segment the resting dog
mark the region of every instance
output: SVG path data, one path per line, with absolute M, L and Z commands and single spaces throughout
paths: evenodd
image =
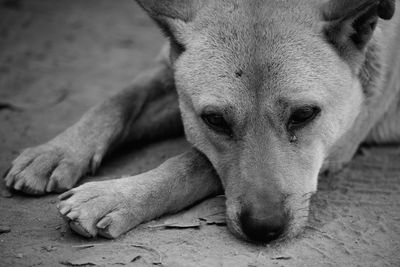
M 47 143 L 24 151 L 13 163 L 5 179 L 7 187 L 35 195 L 70 190 L 60 195 L 59 210 L 74 231 L 86 237 L 100 236 L 115 238 L 141 223 L 168 213 L 176 212 L 202 199 L 223 192 L 226 196 L 228 228 L 236 235 L 255 242 L 265 242 L 298 234 L 306 222 L 310 197 L 317 188 L 318 174 L 324 170 L 336 170 L 351 159 L 361 142 L 378 143 L 395 143 L 400 141 L 400 104 L 399 100 L 400 80 L 400 16 L 395 11 L 396 0 L 300 0 L 219 0 L 137 0 L 140 4 L 166 33 L 170 43 L 164 47 L 159 64 L 153 69 L 140 75 L 131 86 L 87 112 L 80 121 Z M 193 147 L 190 151 L 170 159 L 154 170 L 132 177 L 106 181 L 86 183 L 78 187 L 72 188 L 88 171 L 95 172 L 106 153 L 125 142 L 142 142 L 181 134 L 183 130 Z

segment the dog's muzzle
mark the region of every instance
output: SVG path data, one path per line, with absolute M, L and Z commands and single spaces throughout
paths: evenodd
M 261 211 L 253 207 L 247 207 L 242 210 L 239 217 L 241 229 L 248 239 L 254 242 L 259 243 L 267 243 L 279 238 L 285 231 L 288 224 L 289 217 L 285 211 L 283 201 L 272 205 L 266 210 Z

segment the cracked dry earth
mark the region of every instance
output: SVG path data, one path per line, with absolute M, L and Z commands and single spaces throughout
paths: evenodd
M 344 171 L 334 177 L 321 177 L 318 194 L 313 198 L 310 224 L 303 236 L 282 246 L 257 246 L 235 239 L 223 224 L 223 197 L 209 200 L 179 215 L 160 219 L 140 226 L 117 240 L 96 239 L 88 240 L 72 233 L 57 213 L 57 195 L 51 195 L 39 198 L 15 194 L 11 197 L 4 189 L 4 182 L 0 182 L 0 230 L 5 230 L 0 235 L 0 266 L 43 266 L 88 265 L 111 266 L 115 265 L 144 266 L 162 265 L 167 266 L 400 266 L 400 147 L 373 147 L 364 149 Z M 44 142 L 78 119 L 86 109 L 128 84 L 138 72 L 149 67 L 163 40 L 155 26 L 132 0 L 109 1 L 105 0 L 26 0 L 22 1 L 1 1 L 0 14 L 0 171 L 4 172 L 12 159 L 16 157 L 21 149 Z M 184 151 L 189 145 L 182 139 L 176 139 L 117 153 L 107 159 L 104 165 L 95 176 L 85 178 L 82 182 L 110 179 L 130 174 L 136 174 L 155 167 L 169 157 Z

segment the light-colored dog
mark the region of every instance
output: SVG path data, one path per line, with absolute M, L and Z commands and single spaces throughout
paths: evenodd
M 351 159 L 361 142 L 395 143 L 400 141 L 400 16 L 395 10 L 396 0 L 250 0 L 137 0 L 140 4 L 167 34 L 170 40 L 157 67 L 138 77 L 132 86 L 90 110 L 79 122 L 46 144 L 25 150 L 13 163 L 5 178 L 8 188 L 36 195 L 69 190 L 60 196 L 59 210 L 76 232 L 87 237 L 100 236 L 115 238 L 141 223 L 168 213 L 176 212 L 204 198 L 224 191 L 227 199 L 227 223 L 232 232 L 241 237 L 257 242 L 264 242 L 296 235 L 305 223 L 311 194 L 316 191 L 318 175 L 322 170 L 336 170 Z M 194 147 L 191 151 L 168 160 L 156 169 L 136 176 L 114 180 L 87 183 L 71 190 L 79 179 L 89 171 L 94 172 L 107 152 L 124 142 L 138 142 L 177 135 L 182 132 L 182 122 L 187 138 Z

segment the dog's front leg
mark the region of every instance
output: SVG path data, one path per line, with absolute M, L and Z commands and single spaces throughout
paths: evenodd
M 219 180 L 208 160 L 198 152 L 193 150 L 168 160 L 157 168 L 145 173 L 135 176 L 113 180 L 87 183 L 64 193 L 60 196 L 61 202 L 58 207 L 60 212 L 67 220 L 74 231 L 86 237 L 92 237 L 99 235 L 109 238 L 115 238 L 141 223 L 158 217 L 164 214 L 176 212 L 204 198 L 221 192 L 222 188 Z
M 174 83 L 171 69 L 166 65 L 160 63 L 157 67 L 144 73 L 135 80 L 131 86 L 91 109 L 74 125 L 48 142 L 39 146 L 27 149 L 18 157 L 14 160 L 5 180 L 7 187 L 30 194 L 43 194 L 47 192 L 61 192 L 73 187 L 79 179 L 88 171 L 95 171 L 106 153 L 112 148 L 121 143 L 128 140 L 140 140 L 146 132 L 160 133 L 160 130 L 156 131 L 151 128 L 159 126 L 139 118 L 141 114 L 152 113 L 152 102 L 159 108 L 171 104 L 173 108 L 162 112 L 157 112 L 157 116 L 153 116 L 151 120 L 164 121 L 170 123 L 172 117 L 175 122 L 171 124 L 181 124 L 174 88 Z M 167 134 L 169 127 L 162 134 Z

